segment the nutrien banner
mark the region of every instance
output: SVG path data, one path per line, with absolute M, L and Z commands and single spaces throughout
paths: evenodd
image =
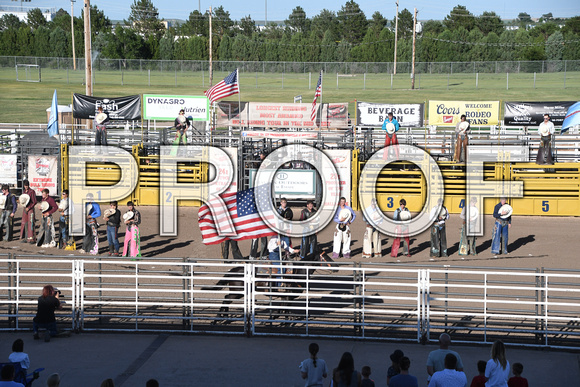
M 399 123 L 401 127 L 423 127 L 424 108 L 424 104 L 385 104 L 377 103 L 357 102 L 357 126 L 378 128 L 382 126 L 389 112 L 393 113 L 394 117 Z
M 509 126 L 539 126 L 543 121 L 543 115 L 547 113 L 550 115 L 552 123 L 556 126 L 561 126 L 566 115 L 569 107 L 576 103 L 574 100 L 570 102 L 505 102 L 504 117 L 504 125 Z
M 164 95 L 153 95 L 143 94 L 144 115 L 144 119 L 149 120 L 169 120 L 173 121 L 178 115 L 182 108 L 185 112 L 185 116 L 194 121 L 209 121 L 209 101 L 207 97 L 203 96 L 186 96 Z
M 471 102 L 463 101 L 429 101 L 429 125 L 442 126 L 455 126 L 460 120 L 461 115 L 465 114 L 468 120 L 472 126 L 490 126 L 499 124 L 499 101 L 475 101 Z

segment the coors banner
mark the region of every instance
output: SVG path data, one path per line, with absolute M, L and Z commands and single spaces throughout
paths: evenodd
M 539 126 L 543 121 L 543 114 L 549 114 L 552 122 L 555 126 L 561 126 L 566 115 L 569 107 L 576 103 L 573 101 L 571 102 L 505 102 L 504 111 L 504 125 L 509 126 Z
M 81 119 L 94 119 L 98 107 L 102 107 L 104 112 L 107 113 L 111 120 L 139 120 L 141 117 L 141 102 L 140 95 L 136 95 L 123 97 L 106 98 L 100 97 L 93 97 L 75 93 L 73 96 L 73 117 Z
M 387 117 L 388 113 L 392 112 L 401 127 L 423 127 L 424 108 L 424 104 L 385 104 L 377 103 L 357 102 L 357 126 L 370 127 L 382 127 L 383 123 Z

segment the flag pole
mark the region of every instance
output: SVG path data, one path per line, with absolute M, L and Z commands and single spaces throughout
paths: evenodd
M 238 110 L 239 121 L 240 131 L 240 135 L 241 137 L 242 128 L 242 124 L 241 105 L 241 97 L 239 72 L 239 68 L 236 68 L 236 78 L 238 85 L 238 103 L 239 101 Z
M 320 73 L 320 78 L 321 82 L 320 84 L 321 88 L 320 97 L 320 108 L 321 116 L 319 122 L 319 127 L 318 125 L 319 131 L 319 138 L 321 141 L 321 127 L 320 125 L 322 121 L 323 103 L 323 92 L 322 94 L 323 88 L 323 70 L 321 70 Z

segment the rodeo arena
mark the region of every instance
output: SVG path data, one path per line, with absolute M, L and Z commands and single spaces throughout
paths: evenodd
M 492 343 L 505 342 L 509 362 L 525 365 L 524 375 L 532 386 L 578 386 L 580 331 L 580 271 L 577 267 L 580 202 L 580 103 L 576 101 L 429 101 L 414 104 L 323 101 L 320 81 L 312 103 L 241 102 L 235 71 L 202 96 L 163 95 L 103 96 L 72 95 L 72 105 L 57 105 L 57 91 L 47 114 L 50 124 L 0 124 L 2 185 L 0 320 L 6 363 L 12 342 L 22 337 L 25 349 L 33 363 L 23 384 L 42 385 L 51 372 L 59 373 L 64 386 L 93 386 L 110 377 L 116 386 L 142 386 L 151 378 L 163 385 L 302 385 L 309 343 L 318 342 L 320 355 L 332 370 L 345 350 L 352 353 L 358 370 L 367 364 L 379 386 L 398 373 L 415 375 L 423 386 L 438 367 L 429 364 L 431 351 L 452 347 L 468 383 L 479 374 L 478 359 L 487 361 Z M 43 320 L 41 303 L 56 316 L 56 322 Z

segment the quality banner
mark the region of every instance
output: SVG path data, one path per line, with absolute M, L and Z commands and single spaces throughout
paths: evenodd
M 397 120 L 401 127 L 423 127 L 424 108 L 424 104 L 398 104 L 357 102 L 357 126 L 368 127 L 382 127 L 384 121 L 385 121 L 389 112 L 393 113 L 395 119 Z
M 109 98 L 88 96 L 80 94 L 74 93 L 73 98 L 73 117 L 81 119 L 94 119 L 98 108 L 102 106 L 104 113 L 108 114 L 110 120 L 137 120 L 141 119 L 141 100 L 140 95 L 136 95 L 123 97 L 117 97 Z
M 468 122 L 473 126 L 487 126 L 499 124 L 499 101 L 476 101 L 472 102 L 464 101 L 429 101 L 429 125 L 442 126 L 455 126 L 460 120 L 461 115 L 465 114 Z
M 217 126 L 222 127 L 231 126 L 254 127 L 277 128 L 306 128 L 315 129 L 319 127 L 326 128 L 348 128 L 348 103 L 332 103 L 318 104 L 316 108 L 316 117 L 314 123 L 310 118 L 312 104 L 292 103 L 272 103 L 242 102 L 241 105 L 237 102 L 226 102 L 217 102 Z
M 551 122 L 556 126 L 561 126 L 566 115 L 569 107 L 576 103 L 574 100 L 570 102 L 505 102 L 504 107 L 504 125 L 509 126 L 539 126 L 543 121 L 543 114 L 549 114 Z
M 54 196 L 58 195 L 57 189 L 58 179 L 58 161 L 57 156 L 28 156 L 28 176 L 31 188 L 38 192 L 45 188 L 49 190 L 49 195 Z
M 182 108 L 185 112 L 185 116 L 194 121 L 209 121 L 209 101 L 207 97 L 203 96 L 182 96 L 160 95 L 151 95 L 143 94 L 144 114 L 144 119 L 149 120 L 174 120 L 178 115 Z

